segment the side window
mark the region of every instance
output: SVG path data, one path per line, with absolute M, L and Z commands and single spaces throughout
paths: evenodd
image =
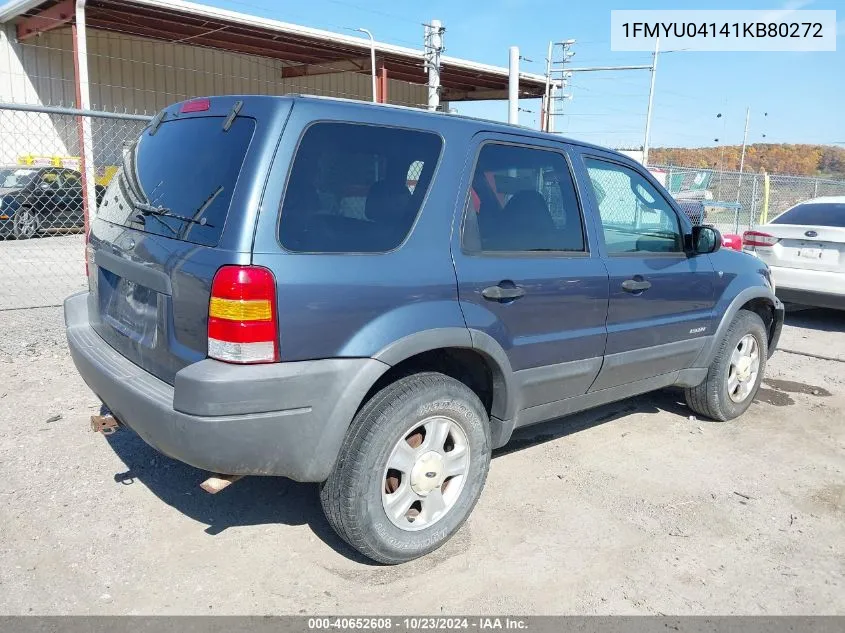
M 59 174 L 54 171 L 45 171 L 40 175 L 40 179 L 42 186 L 46 186 L 50 189 L 58 190 L 60 186 Z
M 280 242 L 288 250 L 299 252 L 373 253 L 389 251 L 399 245 L 409 233 L 431 183 L 441 150 L 442 140 L 437 134 L 420 131 L 358 124 L 325 122 L 312 125 L 304 134 L 293 162 L 282 207 L 279 229 Z
M 585 252 L 584 232 L 573 180 L 565 158 L 559 152 L 509 145 L 489 143 L 481 147 L 466 205 L 462 247 L 471 252 L 505 252 L 548 251 Z
M 646 252 L 681 252 L 683 248 L 683 238 L 678 217 L 663 196 L 637 171 L 621 165 L 587 157 L 585 162 L 601 218 L 605 242 L 608 253 L 612 254 Z
M 80 176 L 76 173 L 69 171 L 63 173 L 64 188 L 73 189 L 77 189 L 81 188 L 81 183 Z

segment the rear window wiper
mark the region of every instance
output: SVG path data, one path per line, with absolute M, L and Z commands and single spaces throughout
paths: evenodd
M 150 215 L 158 217 L 170 217 L 188 223 L 203 226 L 208 226 L 213 228 L 212 224 L 208 223 L 205 217 L 198 219 L 173 213 L 168 207 L 157 207 L 138 202 L 135 202 L 133 205 L 136 210 L 145 216 Z
M 194 213 L 194 217 L 197 217 L 204 213 L 217 197 L 224 189 L 223 185 L 219 185 L 209 196 L 198 208 Z

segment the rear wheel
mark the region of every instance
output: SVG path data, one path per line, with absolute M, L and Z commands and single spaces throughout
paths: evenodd
M 403 378 L 389 385 L 373 396 L 358 413 L 349 430 L 334 470 L 321 488 L 321 501 L 329 523 L 346 542 L 366 556 L 378 562 L 394 564 L 411 560 L 437 549 L 455 533 L 467 518 L 481 494 L 489 467 L 491 444 L 487 413 L 476 394 L 459 381 L 439 373 L 420 373 Z
M 13 228 L 14 236 L 18 239 L 29 239 L 36 235 L 38 228 L 38 217 L 32 210 L 26 207 L 22 207 L 17 210 L 14 215 L 14 223 Z
M 759 314 L 741 309 L 735 317 L 719 347 L 704 382 L 697 386 L 685 390 L 687 404 L 695 412 L 719 421 L 731 420 L 745 412 L 755 397 L 763 377 L 768 353 L 766 328 Z

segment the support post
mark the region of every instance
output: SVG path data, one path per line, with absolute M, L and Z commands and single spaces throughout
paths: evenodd
M 519 48 L 512 45 L 509 49 L 509 73 L 508 96 L 508 123 L 513 124 L 518 124 L 518 112 L 519 80 Z
M 770 178 L 768 173 L 764 171 L 763 178 L 763 201 L 760 219 L 760 224 L 767 224 L 768 222 L 770 191 Z
M 90 110 L 90 92 L 88 68 L 86 18 L 85 12 L 86 0 L 76 0 L 75 11 L 75 21 L 72 31 L 76 88 L 76 105 L 79 110 Z M 84 116 L 77 116 L 77 123 L 79 136 L 81 159 L 80 169 L 83 192 L 83 209 L 85 234 L 87 239 L 91 216 L 96 213 L 96 196 L 95 175 L 93 153 L 93 140 L 90 117 Z
M 384 62 L 384 60 L 380 60 L 378 67 L 378 84 L 377 99 L 378 103 L 388 103 L 388 72 Z
M 747 221 L 748 229 L 752 229 L 754 225 L 756 207 L 757 203 L 758 187 L 758 178 L 756 174 L 753 177 L 753 182 L 751 202 L 751 207 L 747 216 Z

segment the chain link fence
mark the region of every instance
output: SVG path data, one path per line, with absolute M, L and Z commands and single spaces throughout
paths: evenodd
M 86 219 L 81 143 L 83 136 L 83 120 L 87 120 L 93 153 L 92 187 L 88 187 L 99 202 L 120 161 L 124 144 L 135 140 L 148 121 L 147 117 L 49 107 L 0 104 L 0 267 L 4 272 L 0 277 L 0 310 L 59 305 L 66 296 L 86 285 L 84 266 L 84 230 Z
M 820 196 L 845 196 L 845 181 L 806 177 L 733 172 L 672 166 L 653 166 L 652 169 L 661 179 L 665 177 L 665 186 L 677 200 L 699 200 L 704 203 L 705 215 L 703 222 L 714 225 L 722 232 L 740 234 L 744 231 L 771 220 L 799 202 Z
M 0 104 L 0 268 L 5 272 L 0 277 L 0 310 L 19 309 L 60 305 L 69 294 L 86 287 L 84 264 L 84 234 L 86 218 L 85 191 L 92 191 L 98 205 L 121 161 L 124 147 L 137 139 L 151 117 L 43 106 Z M 83 177 L 82 141 L 84 137 L 83 120 L 87 122 L 93 151 L 93 188 L 89 188 Z M 407 185 L 412 192 L 420 176 L 423 163 L 414 163 L 408 168 Z M 362 197 L 359 212 L 363 215 L 364 201 Z

